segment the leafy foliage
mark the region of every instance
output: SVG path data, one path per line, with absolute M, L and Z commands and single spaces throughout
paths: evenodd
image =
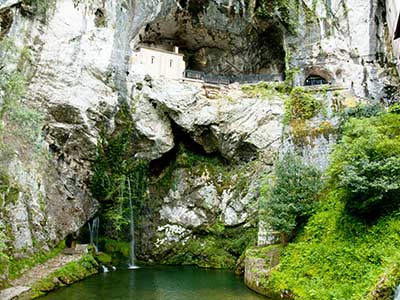
M 3 125 L 0 129 L 1 146 L 2 150 L 9 150 L 9 152 L 16 152 L 11 149 L 19 148 L 22 153 L 21 148 L 36 146 L 38 149 L 41 139 L 40 135 L 43 123 L 43 115 L 39 112 L 25 104 L 22 100 L 26 92 L 27 81 L 22 71 L 18 69 L 13 71 L 5 71 L 0 74 L 0 93 L 3 101 L 0 112 L 0 117 L 3 121 Z M 18 49 L 10 39 L 3 39 L 0 43 L 0 52 L 14 58 L 11 58 L 11 63 L 17 63 L 26 59 L 31 54 L 25 49 Z
M 265 200 L 265 221 L 272 226 L 273 229 L 284 233 L 289 234 L 302 222 L 308 218 L 317 206 L 317 196 L 322 186 L 321 175 L 319 171 L 313 167 L 305 164 L 301 161 L 301 158 L 291 153 L 286 153 L 281 160 L 277 161 L 271 186 L 266 183 L 264 184 L 262 194 Z
M 261 82 L 257 84 L 250 84 L 252 85 L 246 84 L 241 86 L 241 90 L 247 95 L 250 97 L 260 97 L 264 98 L 269 97 L 271 98 L 275 96 L 282 97 L 284 93 L 285 94 L 289 94 L 290 90 L 289 86 L 285 83 L 273 83 Z
M 347 216 L 340 192 L 334 191 L 329 194 L 325 202 L 315 215 L 311 217 L 302 234 L 295 243 L 290 244 L 286 247 L 279 268 L 267 279 L 261 284 L 276 291 L 289 291 L 295 299 L 304 300 L 349 300 L 370 299 L 365 296 L 375 288 L 376 284 L 386 278 L 389 271 L 394 278 L 399 278 L 400 270 L 394 271 L 390 269 L 399 258 L 398 250 L 400 246 L 399 234 L 400 222 L 399 217 L 394 215 L 382 218 L 374 225 L 368 228 L 362 223 Z M 398 283 L 391 279 L 386 283 L 390 295 Z
M 92 166 L 94 173 L 91 182 L 91 189 L 94 197 L 98 199 L 102 206 L 103 215 L 108 225 L 107 232 L 109 236 L 116 238 L 126 230 L 129 223 L 129 197 L 137 210 L 140 209 L 140 201 L 142 200 L 146 187 L 147 163 L 133 159 L 129 151 L 131 147 L 130 140 L 130 135 L 132 132 L 132 127 L 129 118 L 129 112 L 127 107 L 122 107 L 120 113 L 120 117 L 125 120 L 125 124 L 126 128 L 114 136 L 106 138 L 104 133 L 99 142 L 97 152 L 97 156 Z
M 8 255 L 7 256 L 6 236 L 4 232 L 3 233 L 4 228 L 0 226 L 0 274 L 8 274 L 8 269 L 9 259 L 10 259 Z M 0 277 L 0 288 L 4 287 L 2 285 L 2 280 L 5 278 L 1 278 L 1 275 Z
M 295 32 L 297 28 L 297 21 L 295 18 L 298 16 L 293 15 L 293 12 L 297 12 L 298 8 L 296 4 L 297 1 L 285 0 L 262 0 L 258 1 L 258 5 L 256 12 L 256 16 L 260 18 L 267 19 L 271 19 L 275 20 L 284 25 L 286 29 L 290 32 Z
M 314 97 L 309 93 L 307 93 L 304 89 L 300 87 L 295 87 L 291 92 L 289 97 L 285 103 L 286 116 L 285 117 L 286 121 L 301 120 L 307 120 L 313 117 L 321 110 L 322 104 Z
M 346 209 L 350 214 L 361 217 L 370 222 L 376 220 L 379 216 L 400 209 L 400 114 L 385 114 L 376 117 L 360 119 L 352 119 L 345 125 L 342 140 L 333 153 L 333 160 L 330 170 L 331 180 L 335 188 L 342 190 Z
M 389 112 L 394 113 L 395 113 L 399 114 L 400 112 L 400 103 L 397 103 L 393 104 L 391 107 L 390 105 Z
M 36 15 L 41 16 L 45 20 L 47 16 L 48 11 L 49 7 L 55 2 L 52 0 L 23 0 L 23 3 L 29 8 L 29 12 L 30 12 Z
M 359 104 L 355 107 L 346 108 L 343 112 L 339 113 L 339 127 L 342 128 L 349 119 L 354 118 L 369 118 L 384 113 L 384 109 L 381 105 L 377 104 Z
M 378 293 L 385 299 L 391 297 L 400 279 L 399 256 L 398 250 L 400 246 L 399 234 L 400 222 L 399 216 L 400 148 L 400 115 L 393 113 L 374 113 L 368 118 L 352 118 L 345 124 L 342 139 L 335 149 L 329 171 L 330 179 L 330 191 L 325 200 L 309 220 L 302 233 L 295 242 L 286 247 L 279 268 L 271 274 L 270 278 L 263 281 L 263 285 L 277 292 L 288 291 L 295 299 L 320 300 L 336 299 L 341 300 L 376 299 L 372 295 Z

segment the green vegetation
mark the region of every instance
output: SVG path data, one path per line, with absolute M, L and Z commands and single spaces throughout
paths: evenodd
M 185 243 L 178 243 L 161 263 L 168 264 L 195 265 L 206 268 L 219 268 L 234 269 L 238 258 L 246 249 L 246 248 L 255 244 L 257 233 L 256 228 L 242 229 L 244 228 L 226 228 L 221 224 L 215 224 L 208 233 L 204 231 L 197 234 L 195 239 L 190 240 Z
M 284 25 L 287 30 L 292 33 L 296 32 L 298 23 L 298 19 L 299 6 L 297 1 L 285 0 L 263 0 L 259 2 L 259 6 L 256 11 L 256 16 L 263 19 L 274 20 Z
M 26 13 L 41 17 L 43 21 L 46 21 L 47 19 L 49 9 L 53 4 L 54 6 L 54 0 L 23 0 L 23 2 Z
M 262 192 L 264 211 L 264 221 L 272 226 L 273 230 L 281 232 L 288 237 L 299 225 L 304 223 L 307 219 L 314 211 L 318 203 L 318 193 L 322 186 L 321 175 L 319 171 L 313 167 L 307 165 L 302 162 L 301 158 L 291 153 L 286 153 L 281 159 L 276 162 L 273 176 L 270 176 L 268 181 L 262 186 Z M 287 242 L 284 239 L 283 243 Z
M 300 233 L 282 252 L 280 266 L 261 282 L 264 289 L 277 293 L 285 293 L 295 299 L 314 300 L 345 300 L 376 299 L 373 295 L 379 292 L 381 299 L 389 299 L 400 281 L 399 252 L 400 242 L 399 238 L 400 218 L 399 186 L 400 178 L 400 116 L 396 113 L 385 113 L 374 108 L 362 109 L 356 107 L 354 115 L 359 118 L 350 117 L 343 127 L 343 132 L 340 142 L 336 145 L 329 170 L 329 180 L 325 197 Z M 290 189 L 277 194 L 289 198 L 298 187 L 301 192 L 307 194 L 307 190 L 293 182 L 287 185 Z M 284 167 L 289 170 L 294 163 L 288 163 Z M 281 202 L 285 204 L 278 211 L 288 207 L 287 202 Z
M 213 268 L 235 268 L 236 262 L 248 245 L 254 244 L 256 237 L 256 228 L 252 225 L 245 229 L 241 226 L 233 228 L 227 227 L 218 219 L 214 219 L 220 212 L 213 210 L 208 211 L 207 207 L 202 207 L 209 215 L 209 224 L 192 230 L 195 238 L 184 242 L 168 243 L 168 247 L 158 246 L 156 260 L 162 258 L 160 263 L 173 264 L 194 265 Z M 176 181 L 179 175 L 173 171 L 178 169 L 185 170 L 187 175 L 193 178 L 204 177 L 216 187 L 218 195 L 222 195 L 223 191 L 231 190 L 234 199 L 240 199 L 248 188 L 254 174 L 257 170 L 256 161 L 241 165 L 228 165 L 223 158 L 215 155 L 208 155 L 194 149 L 190 146 L 182 143 L 178 146 L 179 150 L 175 158 L 150 185 L 150 193 L 153 197 L 150 204 L 160 203 L 170 189 L 177 189 L 179 183 Z M 149 222 L 145 218 L 142 222 Z M 163 233 L 159 237 L 163 239 Z
M 281 98 L 283 97 L 291 91 L 286 83 L 273 83 L 261 82 L 257 84 L 247 85 L 242 85 L 241 88 L 244 93 L 248 96 L 254 98 L 254 97 L 267 98 L 279 97 Z
M 351 215 L 361 217 L 368 222 L 373 222 L 379 217 L 400 208 L 400 115 L 391 113 L 374 117 L 361 119 L 351 119 L 346 123 L 341 141 L 337 146 L 334 153 L 330 173 L 333 187 L 342 192 L 346 210 Z
M 69 285 L 73 283 L 83 279 L 98 272 L 97 270 L 98 264 L 91 254 L 87 254 L 78 261 L 72 262 L 67 264 L 60 269 L 52 273 L 45 278 L 34 284 L 32 288 L 29 292 L 29 299 L 34 299 L 44 295 L 49 292 L 64 286 Z
M 130 244 L 131 243 L 122 241 L 110 239 L 109 238 L 105 238 L 100 240 L 100 248 L 104 250 L 111 258 L 112 265 L 117 266 L 121 266 L 126 267 L 127 263 L 127 258 L 129 257 L 130 251 Z
M 311 93 L 304 91 L 304 89 L 300 87 L 295 87 L 291 92 L 288 98 L 285 103 L 285 112 L 286 110 L 285 121 L 287 122 L 297 120 L 306 120 L 310 119 L 316 115 L 317 113 L 321 111 L 322 106 L 321 102 L 316 99 Z
M 1 225 L 0 227 L 0 274 L 5 275 L 8 274 L 9 257 L 7 253 L 7 249 L 6 242 L 7 237 L 3 231 L 4 229 Z M 5 287 L 5 283 L 2 281 L 6 278 L 4 278 L 0 275 L 0 289 Z
M 394 263 L 399 260 L 398 250 L 400 246 L 399 234 L 400 222 L 398 216 L 394 215 L 381 218 L 375 225 L 368 227 L 347 217 L 340 194 L 333 192 L 328 195 L 323 206 L 310 220 L 301 236 L 296 242 L 291 244 L 286 248 L 277 272 L 273 272 L 266 286 L 272 289 L 281 291 L 288 290 L 293 294 L 295 299 L 320 300 L 354 300 L 365 299 L 366 295 L 372 291 L 376 283 L 392 268 Z M 387 284 L 392 292 L 400 275 L 400 269 L 397 268 L 396 273 Z
M 307 145 L 312 145 L 314 139 L 320 136 L 324 136 L 327 140 L 331 134 L 335 134 L 338 131 L 336 127 L 332 125 L 329 121 L 322 121 L 317 127 L 313 126 L 309 126 L 306 121 L 302 120 L 295 120 L 290 122 L 291 132 L 294 144 L 297 146 L 303 147 Z
M 137 213 L 141 206 L 141 201 L 147 185 L 147 165 L 144 161 L 135 160 L 130 152 L 132 148 L 130 137 L 133 129 L 130 117 L 130 111 L 126 105 L 121 107 L 118 117 L 121 120 L 123 128 L 116 135 L 108 137 L 103 133 L 98 145 L 97 156 L 92 166 L 94 173 L 91 182 L 91 189 L 94 197 L 98 199 L 101 204 L 102 216 L 107 224 L 107 230 L 106 235 L 113 238 L 120 238 L 123 233 L 126 232 L 129 224 L 129 199 L 130 197 Z
M 24 271 L 28 270 L 37 265 L 41 264 L 54 257 L 61 253 L 65 247 L 65 243 L 63 242 L 56 247 L 52 250 L 48 252 L 42 250 L 32 255 L 28 258 L 22 259 L 16 259 L 12 257 L 9 258 L 9 279 L 14 279 L 20 276 Z
M 393 104 L 391 107 L 390 105 L 389 112 L 391 113 L 395 113 L 399 114 L 400 112 L 400 103 L 397 103 Z
M 351 108 L 347 108 L 342 111 L 338 114 L 340 120 L 339 123 L 339 128 L 343 129 L 343 127 L 349 119 L 354 118 L 368 118 L 379 115 L 385 112 L 384 108 L 380 105 L 376 104 L 359 104 L 356 106 Z
M 40 135 L 43 124 L 43 115 L 22 102 L 22 99 L 26 92 L 27 81 L 22 69 L 18 69 L 10 72 L 2 72 L 0 75 L 0 89 L 3 93 L 2 98 L 3 101 L 0 112 L 0 119 L 4 122 L 0 128 L 0 150 L 6 153 L 14 153 L 16 149 L 23 153 L 28 152 L 24 151 L 28 147 L 32 150 L 32 145 L 34 146 L 33 150 L 38 149 L 41 138 Z M 3 39 L 0 43 L 0 52 L 7 53 L 16 57 L 14 62 L 19 66 L 30 57 L 28 49 L 18 49 L 10 39 Z M 29 152 L 37 153 L 34 151 Z

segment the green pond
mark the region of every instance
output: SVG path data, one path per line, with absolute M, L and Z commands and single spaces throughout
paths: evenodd
M 201 269 L 194 267 L 168 267 L 161 266 L 157 267 L 145 267 L 133 270 L 123 270 L 112 272 L 99 274 L 72 285 L 53 292 L 39 299 L 43 300 L 255 300 L 266 299 L 247 289 L 243 283 L 243 279 L 235 276 L 232 272 L 226 271 Z

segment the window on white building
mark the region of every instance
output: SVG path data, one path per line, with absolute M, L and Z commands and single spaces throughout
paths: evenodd
M 170 68 L 172 68 L 173 64 L 173 60 L 170 60 Z
M 154 64 L 155 60 L 155 56 L 152 56 L 151 59 L 151 64 Z

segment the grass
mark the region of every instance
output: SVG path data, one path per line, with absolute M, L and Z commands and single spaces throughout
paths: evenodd
M 89 254 L 85 254 L 79 261 L 71 262 L 44 278 L 35 283 L 32 288 L 29 292 L 30 299 L 34 299 L 44 295 L 49 292 L 64 286 L 72 284 L 98 272 L 97 270 L 98 264 L 94 258 Z
M 25 271 L 30 269 L 39 264 L 41 264 L 54 257 L 61 253 L 65 247 L 65 242 L 61 242 L 57 247 L 52 250 L 48 252 L 44 251 L 40 251 L 26 259 L 18 259 L 10 258 L 9 263 L 9 279 L 12 280 L 19 277 Z
M 321 300 L 355 300 L 368 299 L 379 281 L 384 280 L 384 287 L 390 296 L 400 277 L 400 270 L 398 266 L 400 242 L 399 236 L 400 232 L 400 218 L 396 215 L 388 216 L 381 219 L 375 224 L 369 227 L 352 219 L 344 211 L 344 206 L 340 200 L 340 195 L 331 192 L 326 202 L 311 219 L 300 237 L 286 248 L 282 257 L 280 266 L 264 284 L 271 289 L 279 291 L 290 291 L 294 299 Z
M 288 88 L 285 83 L 275 83 L 259 82 L 261 83 L 250 85 L 242 85 L 241 88 L 242 92 L 247 96 L 253 98 L 266 98 L 271 99 L 269 98 L 279 97 L 281 98 L 285 96 L 285 94 L 288 94 Z

